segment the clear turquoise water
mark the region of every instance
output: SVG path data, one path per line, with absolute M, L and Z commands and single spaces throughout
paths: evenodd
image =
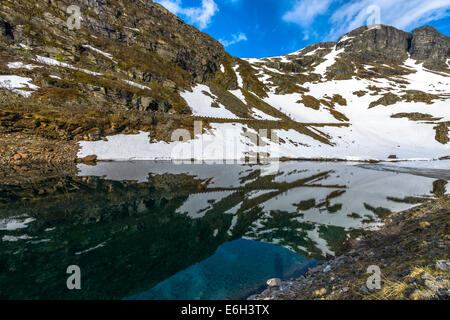
M 271 277 L 286 279 L 298 276 L 304 273 L 307 269 L 316 265 L 317 261 L 313 259 L 306 259 L 295 253 L 283 247 L 265 243 L 240 239 L 222 244 L 213 256 L 178 273 L 149 290 L 133 296 L 128 299 L 145 300 L 195 300 L 240 299 L 245 298 L 258 290 L 263 289 L 264 282 Z

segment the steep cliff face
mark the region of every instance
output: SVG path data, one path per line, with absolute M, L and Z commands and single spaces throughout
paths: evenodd
M 376 26 L 371 28 L 363 27 L 359 28 L 347 34 L 340 38 L 337 44 L 337 49 L 345 48 L 345 52 L 357 54 L 362 58 L 368 60 L 381 59 L 398 63 L 403 62 L 406 58 L 412 36 L 408 33 L 389 26 Z
M 448 68 L 445 62 L 450 58 L 450 37 L 441 34 L 434 28 L 430 26 L 426 26 L 414 30 L 412 33 L 412 38 L 410 50 L 410 54 L 413 59 L 425 61 L 424 66 L 436 70 Z
M 409 55 L 414 59 L 420 61 L 425 62 L 424 66 L 432 70 L 441 71 L 449 68 L 445 63 L 450 56 L 450 38 L 438 32 L 434 27 L 426 26 L 416 29 L 409 33 L 399 30 L 393 27 L 380 25 L 368 28 L 364 27 L 359 28 L 347 34 L 340 38 L 337 44 L 338 49 L 344 48 L 345 52 L 353 55 L 357 54 L 360 58 L 368 61 L 376 59 L 398 63 L 402 63 Z

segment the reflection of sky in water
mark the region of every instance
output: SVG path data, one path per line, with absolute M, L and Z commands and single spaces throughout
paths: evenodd
M 260 289 L 267 279 L 275 277 L 288 279 L 301 274 L 308 268 L 315 265 L 316 261 L 303 258 L 295 253 L 280 246 L 246 240 L 238 240 L 221 245 L 213 256 L 178 273 L 149 290 L 131 297 L 129 299 L 148 300 L 206 300 L 229 299 L 242 299 Z

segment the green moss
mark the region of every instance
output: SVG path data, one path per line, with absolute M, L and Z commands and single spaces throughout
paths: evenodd
M 60 62 L 65 62 L 65 58 L 64 55 L 63 55 L 60 53 L 59 53 L 55 55 L 55 60 L 59 61 Z

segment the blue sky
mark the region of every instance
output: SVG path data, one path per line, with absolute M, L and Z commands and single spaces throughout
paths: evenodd
M 391 25 L 408 32 L 419 26 L 431 25 L 437 28 L 443 34 L 450 35 L 450 0 L 155 0 L 188 23 L 192 24 L 221 42 L 229 53 L 238 57 L 263 57 L 283 55 L 301 49 L 310 44 L 322 41 L 335 41 L 342 35 L 360 26 L 375 23 Z

